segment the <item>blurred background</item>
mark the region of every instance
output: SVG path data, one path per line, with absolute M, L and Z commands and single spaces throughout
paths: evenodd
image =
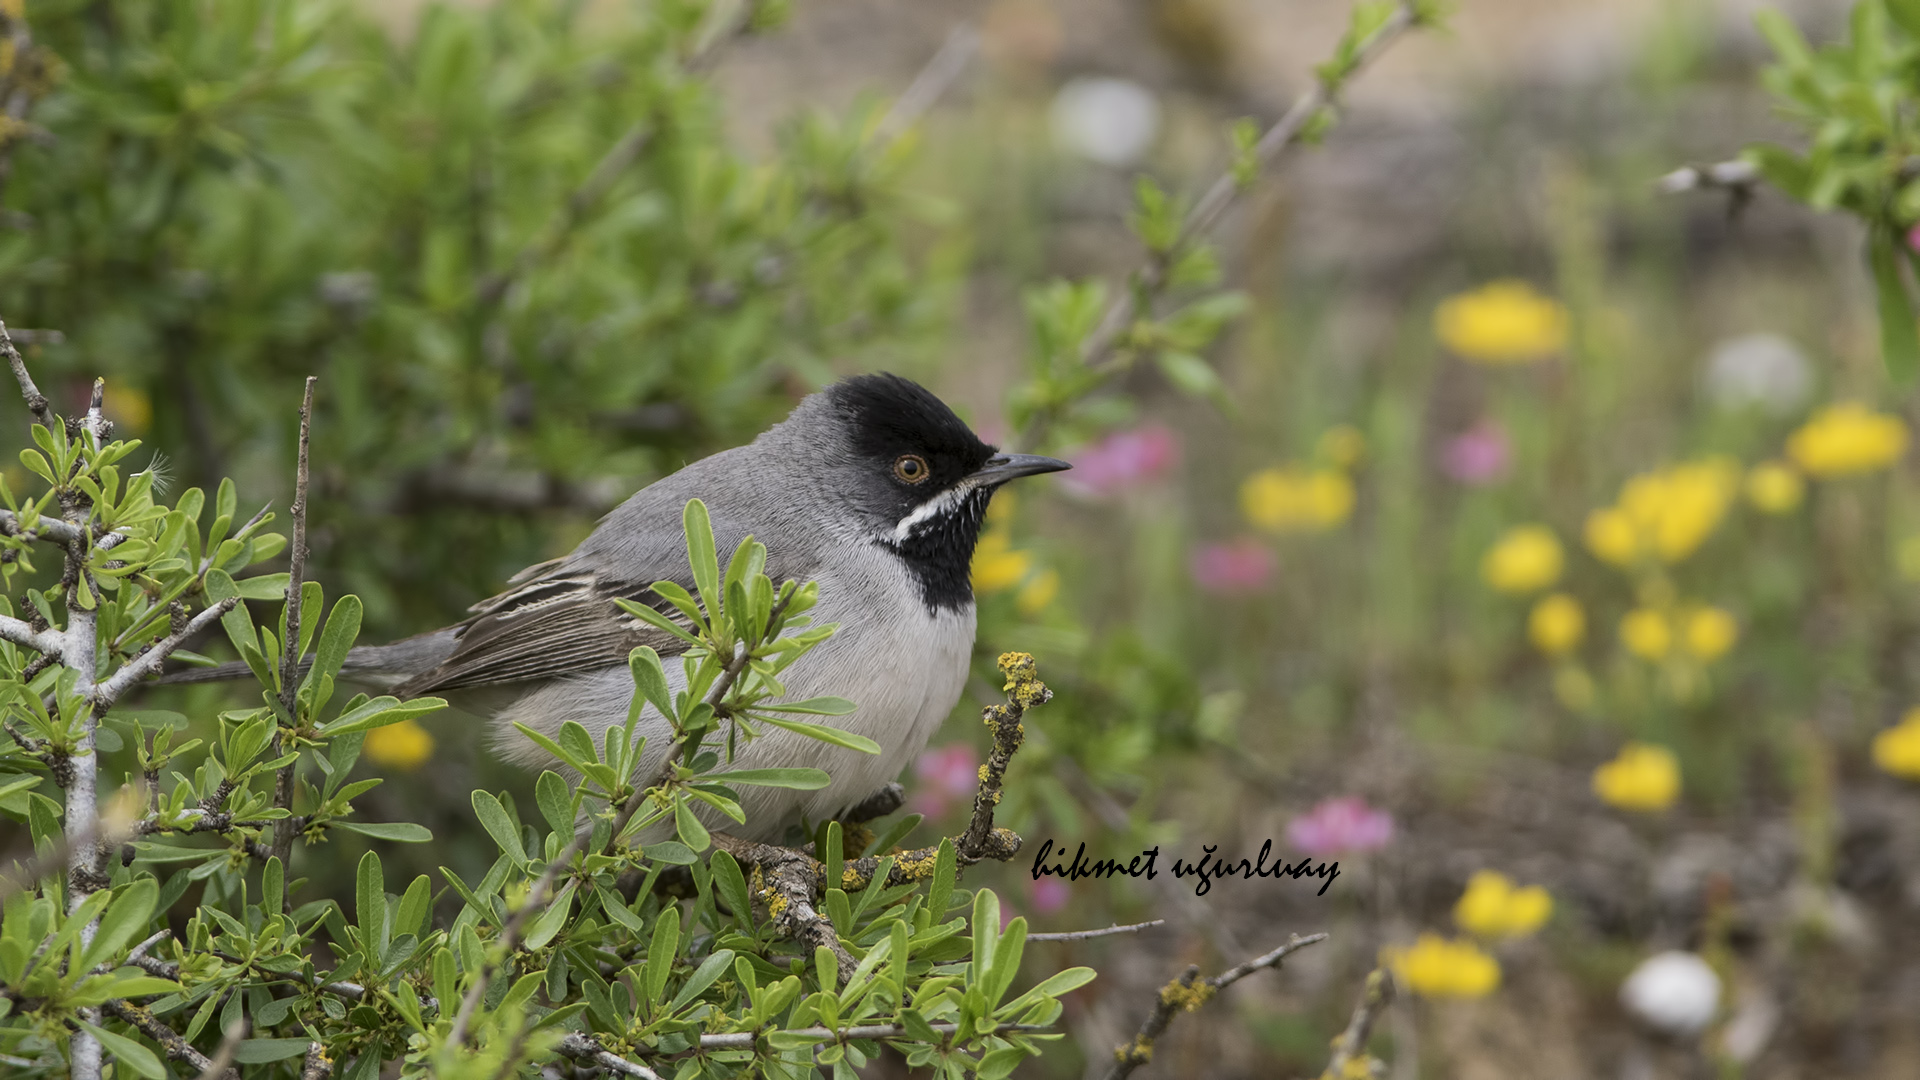
M 1077 471 L 1000 496 L 976 563 L 980 677 L 908 781 L 923 843 L 964 817 L 1000 650 L 1031 650 L 1059 697 L 1032 718 L 1001 819 L 1028 838 L 1117 856 L 1159 844 L 1163 860 L 1278 852 L 1341 862 L 1331 889 L 1306 881 L 1033 881 L 1024 863 L 969 872 L 1047 931 L 1165 918 L 1138 937 L 1030 948 L 1035 971 L 1091 962 L 1102 978 L 1070 999 L 1067 1042 L 1020 1075 L 1096 1075 L 1187 963 L 1212 972 L 1314 930 L 1333 938 L 1176 1023 L 1143 1076 L 1313 1075 L 1375 963 L 1392 963 L 1405 989 L 1374 1042 L 1395 1077 L 1920 1077 L 1920 703 L 1920 477 L 1906 434 L 1920 412 L 1884 369 L 1861 227 L 1771 191 L 1663 193 L 1659 177 L 1766 140 L 1805 145 L 1761 80 L 1771 55 L 1748 0 L 1458 0 L 1444 30 L 1413 33 L 1354 79 L 1338 123 L 1249 186 L 1214 233 L 1213 259 L 1174 290 L 1197 328 L 1056 409 L 1061 334 L 1077 343 L 1103 305 L 1068 282 L 1121 283 L 1141 263 L 1136 178 L 1191 199 L 1232 163 L 1231 124 L 1274 121 L 1335 47 L 1350 9 L 1331 0 L 805 0 L 715 11 L 694 0 L 429 4 L 34 0 L 25 13 L 44 62 L 15 77 L 0 249 L 0 311 L 67 410 L 104 374 L 110 415 L 164 457 L 177 488 L 236 478 L 244 505 L 288 502 L 301 378 L 318 374 L 311 575 L 367 602 L 368 641 L 445 626 L 526 564 L 567 552 L 608 507 L 687 461 L 747 440 L 836 374 L 893 369 L 934 387 L 990 439 L 1066 455 Z M 391 780 L 358 801 L 366 817 L 428 824 L 432 851 L 393 846 L 387 875 L 484 870 L 494 850 L 470 823 L 470 788 L 528 792 L 531 780 L 492 761 L 470 718 L 446 714 L 376 732 L 359 768 Z M 1817 44 L 1847 35 L 1845 0 L 1775 3 Z M 342 882 L 366 838 L 338 835 L 302 855 L 313 878 Z M 153 701 L 208 716 L 231 692 L 204 686 Z

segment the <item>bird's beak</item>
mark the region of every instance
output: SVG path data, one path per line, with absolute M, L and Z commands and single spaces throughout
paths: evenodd
M 1023 476 L 1067 470 L 1073 468 L 1069 463 L 1061 460 L 1037 455 L 1001 453 L 996 454 L 968 478 L 974 485 L 995 486 Z

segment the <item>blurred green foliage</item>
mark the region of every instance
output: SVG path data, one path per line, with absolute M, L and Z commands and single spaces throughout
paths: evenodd
M 167 471 L 204 486 L 231 472 L 256 496 L 285 490 L 300 376 L 321 375 L 316 437 L 315 570 L 364 596 L 375 636 L 445 621 L 521 566 L 569 546 L 590 520 L 648 477 L 756 434 L 835 364 L 896 367 L 943 312 L 937 277 L 901 243 L 902 231 L 929 214 L 894 188 L 902 149 L 869 138 L 871 113 L 794 120 L 764 162 L 734 151 L 700 61 L 730 37 L 767 28 L 778 6 L 673 0 L 601 10 L 536 0 L 431 8 L 400 38 L 350 2 L 263 0 L 235 3 L 51 0 L 30 5 L 32 35 L 53 57 L 4 196 L 12 227 L 0 236 L 0 304 L 16 325 L 64 332 L 33 358 L 47 383 L 106 375 L 116 418 L 175 457 Z

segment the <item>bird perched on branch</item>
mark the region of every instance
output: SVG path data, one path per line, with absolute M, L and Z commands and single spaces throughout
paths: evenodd
M 834 724 L 879 743 L 882 754 L 867 755 L 775 729 L 739 748 L 736 768 L 817 767 L 832 775 L 830 786 L 812 792 L 757 786 L 739 790 L 748 823 L 724 827 L 748 839 L 773 840 L 799 815 L 818 822 L 856 804 L 895 778 L 955 706 L 966 678 L 976 631 L 969 565 L 989 500 L 1001 485 L 1018 477 L 1070 468 L 1055 458 L 996 452 L 929 391 L 905 378 L 884 374 L 849 378 L 804 399 L 786 419 L 748 444 L 695 462 L 641 490 L 611 512 L 573 553 L 515 574 L 508 590 L 475 606 L 466 622 L 388 645 L 355 647 L 341 675 L 405 697 L 434 693 L 491 720 L 493 744 L 506 758 L 532 768 L 552 764 L 548 754 L 513 728 L 516 722 L 553 737 L 569 719 L 582 725 L 600 745 L 607 730 L 625 722 L 635 689 L 626 659 L 641 644 L 668 658 L 685 650 L 685 642 L 622 613 L 615 599 L 660 603 L 650 584 L 665 579 L 693 588 L 681 515 L 690 498 L 707 504 L 719 551 L 728 552 L 749 534 L 766 546 L 769 578 L 819 582 L 815 622 L 840 624 L 837 632 L 782 675 L 789 699 L 840 695 L 858 706 Z M 649 708 L 640 730 L 649 737 L 642 771 L 659 769 L 671 742 L 666 723 Z M 170 674 L 165 683 L 245 677 L 244 664 Z M 667 664 L 675 693 L 685 678 L 679 664 Z

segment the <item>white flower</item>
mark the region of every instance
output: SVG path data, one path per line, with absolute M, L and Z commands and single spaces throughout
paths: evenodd
M 1668 950 L 1642 962 L 1621 986 L 1620 997 L 1622 1005 L 1637 1018 L 1656 1030 L 1673 1035 L 1694 1035 L 1705 1029 L 1718 1012 L 1721 992 L 1720 979 L 1708 964 L 1695 953 Z
M 1150 90 L 1130 80 L 1107 77 L 1081 77 L 1067 82 L 1056 94 L 1050 108 L 1050 121 L 1055 143 L 1064 150 L 1106 165 L 1125 166 L 1137 161 L 1151 145 L 1160 127 L 1160 105 Z
M 1722 408 L 1737 408 L 1758 405 L 1775 414 L 1790 413 L 1806 399 L 1812 383 L 1811 366 L 1803 353 L 1793 342 L 1776 334 L 1756 333 L 1724 339 L 1715 345 L 1708 359 L 1704 379 L 1707 395 Z

